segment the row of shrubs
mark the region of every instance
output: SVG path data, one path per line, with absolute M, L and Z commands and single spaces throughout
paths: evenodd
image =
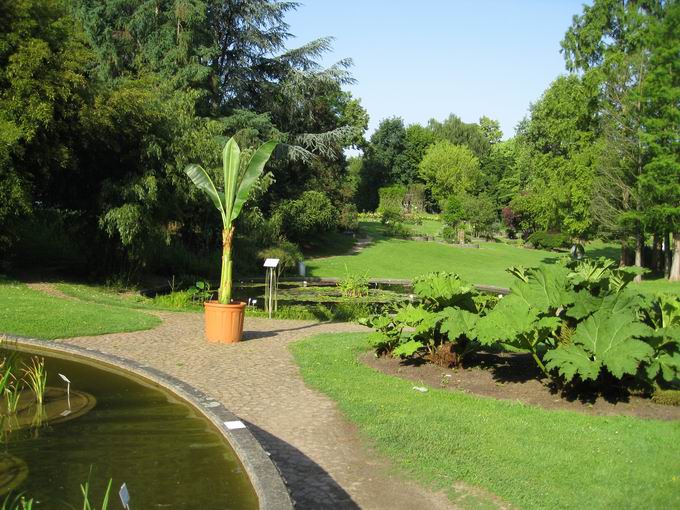
M 652 298 L 636 293 L 628 285 L 635 273 L 615 267 L 612 261 L 604 259 L 565 262 L 559 265 L 530 268 L 515 267 L 508 270 L 516 279 L 509 296 L 501 297 L 481 293 L 454 273 L 434 273 L 414 280 L 414 291 L 421 300 L 416 304 L 403 304 L 361 320 L 376 331 L 371 338 L 377 354 L 389 353 L 400 357 L 427 356 L 433 359 L 445 359 L 450 366 L 463 366 L 471 354 L 480 350 L 511 348 L 529 353 L 544 376 L 562 384 L 588 383 L 603 386 L 614 380 L 619 384 L 652 390 L 659 387 L 676 388 L 680 386 L 680 296 L 662 295 Z

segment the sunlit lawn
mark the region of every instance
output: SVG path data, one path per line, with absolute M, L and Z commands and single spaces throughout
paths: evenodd
M 426 394 L 413 390 L 413 382 L 385 375 L 357 362 L 357 355 L 369 349 L 367 335 L 361 334 L 319 336 L 293 344 L 292 349 L 306 383 L 337 401 L 341 410 L 377 448 L 412 477 L 438 489 L 451 490 L 458 481 L 490 491 L 517 508 L 535 509 L 562 508 L 608 509 L 613 508 L 680 508 L 680 424 L 623 417 L 589 416 L 569 411 L 550 411 L 522 404 L 432 388 Z M 496 507 L 483 497 L 470 501 L 451 491 L 451 496 L 464 508 Z
M 95 335 L 149 329 L 161 324 L 159 318 L 134 310 L 77 300 L 68 300 L 54 297 L 27 287 L 22 283 L 0 280 L 0 333 L 48 339 Z
M 567 254 L 525 248 L 500 242 L 479 242 L 479 248 L 468 248 L 437 242 L 416 241 L 388 238 L 384 236 L 382 226 L 376 222 L 363 222 L 361 226 L 364 235 L 371 235 L 375 242 L 357 253 L 332 256 L 320 258 L 312 258 L 306 261 L 310 275 L 321 277 L 342 277 L 346 272 L 366 274 L 371 278 L 392 279 L 409 279 L 433 271 L 447 271 L 457 273 L 472 283 L 501 286 L 510 286 L 514 278 L 504 270 L 509 267 L 519 265 L 529 267 L 544 263 L 554 263 Z M 670 283 L 662 278 L 641 283 L 639 288 L 646 292 L 680 292 L 680 283 Z M 597 241 L 586 246 L 587 255 L 598 257 L 603 256 L 613 258 L 618 257 L 618 246 Z M 428 225 L 426 230 L 434 230 L 433 225 Z

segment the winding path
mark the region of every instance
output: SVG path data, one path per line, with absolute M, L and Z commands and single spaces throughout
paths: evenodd
M 148 331 L 66 339 L 58 341 L 102 352 L 126 357 L 151 366 L 183 380 L 219 400 L 244 421 L 269 453 L 285 479 L 297 507 L 303 509 L 347 509 L 358 508 L 399 510 L 452 508 L 444 493 L 432 493 L 394 473 L 390 464 L 364 443 L 355 427 L 343 418 L 334 402 L 324 395 L 305 386 L 288 348 L 290 343 L 301 338 L 322 333 L 360 331 L 364 328 L 353 324 L 246 319 L 244 341 L 233 345 L 209 344 L 202 339 L 202 314 L 155 312 L 164 321 L 156 328 Z M 50 292 L 48 286 L 39 290 Z

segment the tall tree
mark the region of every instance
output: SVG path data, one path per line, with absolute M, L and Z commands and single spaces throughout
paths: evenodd
M 442 140 L 446 140 L 455 145 L 463 145 L 467 147 L 474 153 L 477 158 L 482 158 L 490 151 L 490 142 L 478 124 L 472 123 L 465 123 L 453 113 L 442 122 L 432 119 L 428 122 L 428 127 L 434 134 L 437 139 Z
M 88 68 L 93 58 L 64 1 L 46 0 L 0 0 L 0 118 L 0 249 L 13 239 L 12 227 L 19 216 L 30 212 L 36 202 L 49 200 L 59 176 L 68 175 L 77 163 L 73 148 L 76 143 L 82 110 L 89 100 L 88 82 L 89 78 Z
M 641 189 L 641 179 L 647 163 L 648 153 L 643 138 L 644 125 L 643 120 L 644 86 L 650 71 L 650 57 L 654 52 L 652 41 L 653 28 L 662 20 L 669 5 L 674 3 L 661 0 L 596 0 L 592 6 L 584 6 L 583 14 L 575 17 L 562 42 L 562 47 L 569 70 L 582 72 L 600 82 L 601 110 L 603 121 L 603 157 L 600 164 L 600 179 L 609 195 L 600 198 L 597 210 L 607 212 L 619 225 L 624 234 L 631 229 L 635 239 L 635 264 L 641 267 L 645 235 L 644 220 L 645 199 Z
M 451 195 L 462 195 L 473 190 L 476 186 L 480 177 L 479 160 L 467 146 L 455 145 L 445 139 L 430 146 L 427 150 L 420 164 L 420 175 L 425 182 L 433 197 L 441 207 Z
M 359 196 L 361 201 L 358 205 L 361 210 L 374 210 L 378 205 L 378 188 L 401 182 L 405 167 L 404 152 L 406 145 L 406 129 L 402 118 L 393 117 L 382 120 L 370 138 L 370 142 L 366 149 L 362 169 Z
M 654 49 L 650 59 L 650 69 L 645 86 L 645 99 L 643 108 L 644 140 L 649 150 L 649 160 L 640 179 L 640 188 L 646 204 L 645 223 L 653 232 L 663 237 L 665 246 L 664 267 L 666 275 L 673 281 L 680 281 L 680 57 L 680 2 L 669 3 L 665 16 L 653 30 L 651 36 L 651 45 Z M 671 262 L 671 250 L 673 244 L 675 256 Z
M 594 92 L 576 74 L 557 78 L 538 101 L 531 106 L 529 119 L 520 125 L 516 138 L 518 171 L 525 176 L 526 182 L 522 189 L 531 199 L 530 211 L 534 222 L 543 229 L 563 231 L 577 238 L 586 238 L 593 233 L 594 225 L 590 212 L 594 174 L 592 145 L 595 138 L 595 110 L 593 106 Z

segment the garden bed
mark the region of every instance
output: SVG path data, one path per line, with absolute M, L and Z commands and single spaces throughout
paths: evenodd
M 680 420 L 680 407 L 653 403 L 650 399 L 614 392 L 602 395 L 594 393 L 564 393 L 538 379 L 540 373 L 529 355 L 520 353 L 480 353 L 471 360 L 475 363 L 466 369 L 450 369 L 437 366 L 422 358 L 403 360 L 389 356 L 377 357 L 370 351 L 360 356 L 360 361 L 379 372 L 409 380 L 421 385 L 454 391 L 462 391 L 466 393 L 527 404 L 551 410 L 570 410 L 592 415 L 624 415 L 647 419 L 668 420 Z

